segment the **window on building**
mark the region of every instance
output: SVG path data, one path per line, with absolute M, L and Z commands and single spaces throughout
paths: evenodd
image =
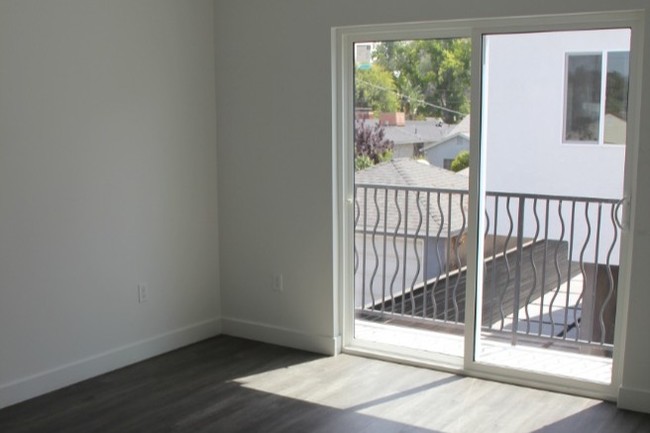
M 443 161 L 443 168 L 449 170 L 451 170 L 451 166 L 454 159 L 453 158 L 451 159 L 445 158 Z
M 372 62 L 372 44 L 355 44 L 355 62 L 359 69 L 369 69 Z
M 629 70 L 629 52 L 609 52 L 607 60 L 606 93 L 605 106 L 604 135 L 604 143 L 609 144 L 624 144 L 626 141 L 626 133 L 628 98 Z
M 606 53 L 568 54 L 566 61 L 566 91 L 564 141 L 571 142 L 601 144 L 624 144 L 626 140 L 627 106 L 629 71 L 629 52 L 610 52 Z

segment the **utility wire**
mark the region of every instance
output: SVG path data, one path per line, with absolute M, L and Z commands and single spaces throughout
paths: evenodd
M 356 81 L 360 82 L 372 87 L 391 92 L 395 93 L 398 97 L 407 99 L 411 102 L 415 102 L 419 103 L 438 109 L 460 115 L 465 116 L 468 114 L 454 110 L 445 107 L 433 104 L 426 101 L 417 99 L 411 98 L 407 95 L 405 95 L 393 90 L 357 78 Z

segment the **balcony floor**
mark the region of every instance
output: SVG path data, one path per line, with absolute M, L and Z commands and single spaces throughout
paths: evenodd
M 544 339 L 512 346 L 508 332 L 512 329 L 515 315 L 511 314 L 499 322 L 492 324 L 492 329 L 506 331 L 494 333 L 484 332 L 481 339 L 481 346 L 476 358 L 484 364 L 571 378 L 602 384 L 610 384 L 612 374 L 612 358 L 603 356 L 581 354 L 577 345 L 571 343 L 576 337 L 576 328 L 566 332 L 566 341 L 559 339 Z M 355 325 L 355 338 L 362 340 L 406 348 L 431 353 L 460 357 L 464 355 L 464 338 L 460 335 L 447 332 L 400 324 L 390 323 L 392 316 L 385 321 L 370 321 L 357 318 Z M 531 320 L 530 334 L 535 335 L 539 332 L 543 335 L 555 335 L 582 315 L 579 293 L 574 289 L 583 287 L 583 277 L 579 274 L 559 287 L 556 294 L 548 293 L 543 297 L 531 300 L 526 313 L 526 306 L 518 311 L 518 330 L 525 330 L 527 313 Z M 519 336 L 524 341 L 526 336 Z
M 612 371 L 612 362 L 611 358 L 559 351 L 546 348 L 521 346 L 513 346 L 508 342 L 483 338 L 481 342 L 481 348 L 476 359 L 485 364 L 570 378 L 603 384 L 610 384 Z M 464 338 L 460 336 L 427 330 L 368 321 L 357 319 L 355 325 L 355 338 L 360 340 L 419 350 L 425 353 L 434 353 L 462 357 L 464 350 Z

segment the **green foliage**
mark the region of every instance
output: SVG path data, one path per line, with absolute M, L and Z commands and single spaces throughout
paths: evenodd
M 355 76 L 355 106 L 371 108 L 375 112 L 396 112 L 399 106 L 393 75 L 388 71 L 379 65 L 374 65 L 366 70 L 357 70 Z
M 369 156 L 365 155 L 358 155 L 360 156 L 355 156 L 355 161 L 354 159 L 355 167 L 355 171 L 363 170 L 370 167 L 374 165 L 374 163 L 370 158 Z
M 400 77 L 396 77 L 395 81 L 400 95 L 400 111 L 404 112 L 407 118 L 412 119 L 417 119 L 421 109 L 425 107 L 425 98 L 421 90 L 417 85 L 413 85 L 408 79 L 400 74 Z
M 457 39 L 443 39 L 383 42 L 377 48 L 375 55 L 375 64 L 392 73 L 397 91 L 402 95 L 402 108 L 413 117 L 419 114 L 441 118 L 448 123 L 456 123 L 462 116 L 454 112 L 469 113 L 471 47 L 469 39 Z M 426 105 L 418 101 L 426 101 Z
M 468 167 L 469 167 L 470 155 L 468 151 L 460 151 L 457 155 L 451 164 L 451 171 L 458 172 Z
M 354 160 L 355 166 L 355 171 L 363 170 L 373 166 L 378 163 L 386 162 L 392 160 L 393 156 L 393 150 L 389 150 L 377 155 L 377 162 L 374 161 L 370 156 L 366 155 L 357 155 Z
M 392 149 L 384 152 L 379 155 L 379 162 L 385 162 L 389 161 L 393 159 L 393 151 Z

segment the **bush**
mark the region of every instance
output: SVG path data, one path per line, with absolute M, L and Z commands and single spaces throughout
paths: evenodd
M 358 170 L 392 159 L 394 143 L 391 140 L 385 139 L 385 132 L 383 127 L 379 123 L 373 126 L 369 125 L 363 120 L 360 120 L 355 123 L 354 141 L 355 147 L 355 169 Z
M 470 155 L 468 151 L 460 151 L 457 155 L 451 164 L 451 170 L 455 172 L 459 172 L 465 168 L 469 167 L 469 159 Z
M 366 155 L 362 155 L 360 156 L 356 156 L 355 159 L 355 171 L 363 170 L 370 167 L 374 165 L 373 161 L 367 156 Z

